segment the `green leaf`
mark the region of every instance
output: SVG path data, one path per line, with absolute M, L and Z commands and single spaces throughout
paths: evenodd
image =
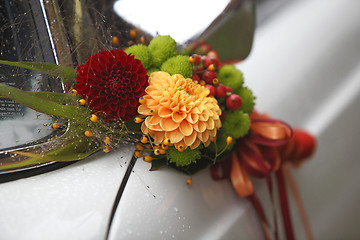
M 0 60 L 0 64 L 1 64 L 20 67 L 32 70 L 34 70 L 54 76 L 58 76 L 62 78 L 64 82 L 69 82 L 74 83 L 76 78 L 77 74 L 76 70 L 72 68 L 54 64 L 50 63 L 46 63 L 42 62 L 43 63 L 35 62 L 14 62 L 2 60 Z
M 1 165 L 0 166 L 0 171 L 9 170 L 14 170 L 18 168 L 27 167 L 29 167 L 37 164 L 49 162 L 41 159 L 39 159 L 30 158 L 22 161 L 18 161 L 13 163 L 9 163 Z
M 149 171 L 154 171 L 158 170 L 163 167 L 166 166 L 167 166 L 167 160 L 164 158 L 158 158 L 160 159 L 155 159 L 151 161 L 151 169 L 150 167 Z
M 0 95 L 4 96 L 26 106 L 39 112 L 44 113 L 50 115 L 57 116 L 76 121 L 82 121 L 85 116 L 86 118 L 89 114 L 87 108 L 81 108 L 73 106 L 67 105 L 62 105 L 52 101 L 40 97 L 35 94 L 31 93 L 9 86 L 0 83 Z
M 67 93 L 48 92 L 26 92 L 38 97 L 43 98 L 56 103 L 61 104 L 74 104 L 74 103 L 77 99 L 69 94 Z
M 50 152 L 45 156 L 54 156 L 71 155 L 77 153 L 82 153 L 87 152 L 87 151 L 89 148 L 89 144 L 91 144 L 88 139 L 88 138 L 84 136 L 85 137 L 79 137 L 69 142 L 65 145 L 60 148 Z
M 199 158 L 200 160 L 201 156 L 201 151 L 200 153 L 199 149 L 193 149 L 187 148 L 182 152 L 181 152 L 174 148 L 169 148 L 167 151 L 167 156 L 170 162 L 171 163 L 175 163 L 177 167 L 182 166 L 186 166 L 191 164 L 192 163 L 196 163 Z
M 73 141 L 55 150 L 45 154 L 37 154 L 29 152 L 19 151 L 13 151 L 9 154 L 17 154 L 23 156 L 30 157 L 24 160 L 6 164 L 0 165 L 0 171 L 20 168 L 24 167 L 28 167 L 43 163 L 56 162 L 62 162 L 75 161 L 83 159 L 100 150 L 102 147 L 93 145 L 89 148 L 89 142 L 85 137 L 81 137 L 76 139 Z
M 83 136 L 85 129 L 84 131 L 84 127 L 88 127 L 88 125 L 80 124 L 75 122 L 71 122 L 70 120 L 70 125 L 69 123 L 68 128 L 65 133 L 59 136 L 53 138 L 52 140 L 55 140 L 59 142 L 66 141 L 71 141 L 71 139 L 76 139 L 80 137 L 78 136 Z
M 42 162 L 53 162 L 51 161 L 62 162 L 80 160 L 85 158 L 94 153 L 100 150 L 102 148 L 99 146 L 92 146 L 89 150 L 89 144 L 88 139 L 80 138 L 58 149 L 53 151 L 46 154 L 35 154 L 30 152 L 14 151 L 11 153 L 17 154 L 35 159 L 39 159 Z

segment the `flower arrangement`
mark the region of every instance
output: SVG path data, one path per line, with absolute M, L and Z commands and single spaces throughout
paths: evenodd
M 258 113 L 254 109 L 254 97 L 252 91 L 244 85 L 243 74 L 231 64 L 222 63 L 218 58 L 218 53 L 205 43 L 197 43 L 187 49 L 179 51 L 176 42 L 169 36 L 159 36 L 151 40 L 149 44 L 135 44 L 124 50 L 103 51 L 88 57 L 87 61 L 75 69 L 46 63 L 0 61 L 0 63 L 36 70 L 54 76 L 60 76 L 68 88 L 64 93 L 46 92 L 28 92 L 0 83 L 0 95 L 18 102 L 40 112 L 62 118 L 52 124 L 52 128 L 60 130 L 66 129 L 65 133 L 54 137 L 44 146 L 41 152 L 31 151 L 15 151 L 11 152 L 25 157 L 24 161 L 0 165 L 0 171 L 30 165 L 55 161 L 73 161 L 82 159 L 98 151 L 109 152 L 123 143 L 135 144 L 134 156 L 152 163 L 151 170 L 156 170 L 163 166 L 171 166 L 190 175 L 210 165 L 212 178 L 216 180 L 229 178 L 239 196 L 250 198 L 258 212 L 264 227 L 264 231 L 268 236 L 266 228 L 267 222 L 255 196 L 249 176 L 265 177 L 272 195 L 270 174 L 274 171 L 277 176 L 281 203 L 284 207 L 282 212 L 285 221 L 289 219 L 289 214 L 284 183 L 283 174 L 286 169 L 285 162 L 291 162 L 298 165 L 312 154 L 315 144 L 314 138 L 304 131 L 294 130 L 286 123 Z M 290 240 L 292 233 L 291 225 L 285 229 L 287 236 Z

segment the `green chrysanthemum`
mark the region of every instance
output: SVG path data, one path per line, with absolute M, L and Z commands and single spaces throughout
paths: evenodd
M 178 55 L 169 59 L 161 65 L 161 70 L 170 74 L 171 75 L 177 74 L 181 74 L 185 78 L 191 78 L 192 76 L 192 67 L 189 61 L 187 56 Z
M 173 39 L 169 36 L 159 36 L 150 41 L 148 47 L 152 55 L 153 63 L 154 67 L 160 67 L 164 61 L 173 56 L 176 55 L 176 43 L 174 39 Z
M 198 149 L 194 149 L 192 150 L 189 148 L 185 149 L 183 152 L 179 152 L 177 149 L 173 148 L 169 148 L 167 151 L 167 156 L 170 161 L 170 163 L 174 163 L 179 167 L 190 165 L 192 163 L 196 163 L 197 160 L 201 158 L 201 153 Z
M 235 139 L 245 136 L 248 132 L 250 127 L 250 122 L 249 115 L 240 110 L 235 111 L 231 112 L 226 112 L 226 117 L 225 121 L 223 121 L 222 129 L 221 130 L 224 135 L 233 137 Z
M 243 75 L 235 66 L 231 65 L 225 65 L 219 69 L 218 78 L 221 83 L 232 88 L 234 92 L 237 92 L 242 86 L 244 81 L 243 76 Z
M 152 56 L 147 46 L 140 44 L 135 45 L 131 46 L 124 51 L 128 54 L 133 54 L 135 58 L 141 61 L 145 69 L 148 69 L 152 64 Z
M 255 97 L 254 97 L 252 92 L 249 88 L 245 87 L 241 87 L 236 93 L 240 96 L 241 96 L 243 104 L 242 105 L 241 110 L 246 113 L 251 113 L 253 109 L 255 104 L 254 99 L 255 101 Z
M 226 119 L 222 122 L 222 126 L 218 132 L 217 137 L 216 146 L 212 143 L 208 148 L 212 153 L 216 153 L 216 147 L 218 152 L 222 151 L 227 145 L 226 151 L 230 151 L 235 145 L 236 139 L 244 136 L 248 133 L 250 126 L 250 120 L 248 114 L 244 113 L 240 110 L 235 111 L 231 111 L 226 112 Z M 233 140 L 228 147 L 226 141 L 228 136 L 232 136 Z

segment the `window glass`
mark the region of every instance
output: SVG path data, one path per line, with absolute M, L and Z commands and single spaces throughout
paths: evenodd
M 0 59 L 11 61 L 26 61 L 45 62 L 56 63 L 55 59 L 41 6 L 39 1 L 12 1 L 0 0 Z M 51 117 L 41 114 L 11 100 L 0 96 L 0 130 L 1 134 L 0 143 L 0 151 L 6 149 L 21 146 L 25 144 L 30 145 L 35 141 L 43 138 L 47 136 L 51 133 L 51 128 L 45 127 L 52 121 Z M 38 72 L 12 66 L 0 65 L 0 82 L 15 87 L 28 91 L 61 91 L 61 82 Z

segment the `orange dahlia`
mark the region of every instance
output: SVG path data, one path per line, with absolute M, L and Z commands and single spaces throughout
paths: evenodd
M 138 108 L 138 112 L 143 115 L 147 116 L 142 124 L 141 129 L 144 134 L 150 134 L 153 138 L 156 144 L 162 143 L 164 139 L 170 139 L 170 143 L 175 145 L 178 150 L 180 146 L 193 149 L 197 147 L 202 143 L 207 147 L 216 135 L 218 130 L 221 126 L 221 122 L 219 116 L 222 114 L 217 101 L 214 97 L 209 97 L 209 90 L 189 78 L 185 79 L 182 75 L 178 74 L 171 76 L 165 72 L 153 72 L 149 78 L 149 86 L 145 89 L 146 95 Z

